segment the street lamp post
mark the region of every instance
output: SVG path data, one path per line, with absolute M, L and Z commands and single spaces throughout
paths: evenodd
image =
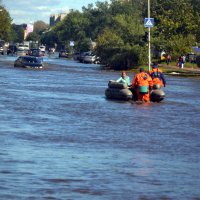
M 150 32 L 151 28 L 149 26 L 148 29 L 148 69 L 150 72 L 151 66 L 151 46 L 150 43 L 151 45 L 151 40 L 150 36 L 151 36 Z M 150 20 L 150 0 L 148 0 L 148 17 Z

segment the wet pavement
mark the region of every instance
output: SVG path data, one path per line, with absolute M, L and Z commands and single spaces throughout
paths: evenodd
M 100 65 L 79 63 L 72 60 L 47 58 L 43 59 L 47 67 L 43 70 L 30 70 L 13 68 L 14 57 L 0 56 L 0 142 L 0 200 L 32 200 L 49 199 L 62 200 L 100 200 L 164 199 L 200 199 L 200 132 L 200 95 L 199 78 L 191 78 L 167 76 L 166 99 L 160 103 L 135 104 L 135 103 L 107 100 L 104 93 L 109 80 L 118 78 L 119 72 L 101 70 Z M 135 74 L 127 73 L 131 78 Z

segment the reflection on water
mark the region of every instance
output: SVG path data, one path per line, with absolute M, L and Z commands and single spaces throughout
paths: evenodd
M 199 123 L 200 115 L 200 94 L 199 79 L 167 77 L 168 84 L 165 90 L 167 96 L 163 103 L 140 104 L 106 100 L 104 94 L 108 81 L 116 78 L 120 75 L 115 72 L 108 72 L 100 70 L 98 65 L 87 65 L 65 60 L 45 60 L 50 67 L 45 70 L 39 71 L 16 69 L 9 65 L 0 67 L 0 122 L 0 161 L 0 199 L 16 200 L 21 199 L 79 199 L 83 200 L 116 199 L 120 200 L 139 199 L 200 199 L 200 161 L 199 157 L 200 149 Z M 132 73 L 127 74 L 132 77 Z

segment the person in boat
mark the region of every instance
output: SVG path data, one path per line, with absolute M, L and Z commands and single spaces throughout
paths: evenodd
M 116 82 L 125 83 L 129 86 L 131 85 L 130 77 L 128 76 L 127 76 L 126 72 L 123 71 L 120 78 L 116 80 Z
M 152 89 L 153 83 L 152 79 L 149 75 L 149 74 L 145 72 L 144 68 L 140 68 L 139 73 L 135 75 L 134 79 L 133 77 L 131 88 L 133 88 L 137 97 L 134 97 L 134 100 L 148 102 L 150 101 L 150 93 Z
M 153 63 L 152 70 L 150 70 L 149 74 L 151 77 L 153 81 L 153 85 L 160 85 L 160 87 L 165 87 L 166 85 L 166 81 L 163 73 L 161 69 L 160 70 L 157 63 Z

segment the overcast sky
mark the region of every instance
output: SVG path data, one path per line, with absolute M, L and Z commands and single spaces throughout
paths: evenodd
M 34 23 L 36 21 L 41 20 L 49 24 L 49 19 L 51 14 L 56 14 L 69 11 L 71 9 L 76 9 L 80 11 L 81 11 L 83 6 L 87 7 L 91 3 L 95 5 L 96 1 L 98 0 L 2 0 L 2 2 L 5 8 L 6 8 L 10 15 L 13 20 L 13 23 L 17 24 L 21 24 L 26 23 L 26 24 L 30 23 Z M 104 0 L 100 0 L 98 1 L 104 2 L 106 1 Z

